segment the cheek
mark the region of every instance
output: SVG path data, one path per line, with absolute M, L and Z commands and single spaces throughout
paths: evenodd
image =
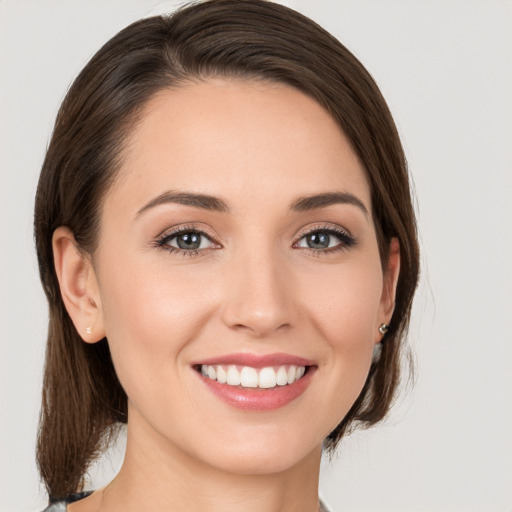
M 317 329 L 328 342 L 332 350 L 338 351 L 356 351 L 373 346 L 375 339 L 375 327 L 379 313 L 380 301 L 382 293 L 383 279 L 379 261 L 362 262 L 330 270 L 319 280 L 326 285 L 316 287 L 314 294 L 305 292 L 308 287 L 311 291 L 311 283 L 305 282 L 301 294 L 308 297 L 308 308 Z
M 171 274 L 164 264 L 162 268 L 125 263 L 123 268 L 118 266 L 110 272 L 106 273 L 101 281 L 102 295 L 102 304 L 106 333 L 114 364 L 120 380 L 128 393 L 131 381 L 138 381 L 138 385 L 157 376 L 170 365 L 179 360 L 183 350 L 199 333 L 204 323 L 204 318 L 208 310 L 207 295 L 198 293 L 205 284 L 200 275 L 194 276 L 189 273 L 175 271 Z
M 322 401 L 317 404 L 319 417 L 325 417 L 330 430 L 334 429 L 348 412 L 359 395 L 365 383 L 369 371 L 375 338 L 375 328 L 378 316 L 382 286 L 382 274 L 378 260 L 376 264 L 351 265 L 346 271 L 332 272 L 323 279 L 330 285 L 310 299 L 309 312 L 316 331 L 324 341 L 323 349 L 319 369 L 322 385 Z

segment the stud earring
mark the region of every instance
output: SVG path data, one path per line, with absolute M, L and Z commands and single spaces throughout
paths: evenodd
M 389 331 L 389 325 L 385 323 L 384 323 L 380 325 L 378 329 L 381 334 L 384 335 Z
M 92 328 L 93 327 L 89 326 L 86 328 L 86 332 L 88 335 L 92 334 Z

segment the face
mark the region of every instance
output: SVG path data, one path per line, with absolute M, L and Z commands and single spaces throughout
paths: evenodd
M 331 117 L 314 100 L 284 85 L 211 80 L 160 93 L 149 102 L 127 145 L 120 174 L 104 200 L 98 249 L 93 259 L 99 313 L 94 328 L 106 333 L 116 370 L 129 399 L 129 433 L 142 444 L 229 471 L 252 473 L 276 472 L 290 468 L 313 452 L 318 453 L 323 439 L 341 421 L 361 391 L 369 369 L 374 344 L 380 340 L 378 326 L 389 319 L 394 273 L 383 275 L 372 217 L 369 187 L 359 160 Z

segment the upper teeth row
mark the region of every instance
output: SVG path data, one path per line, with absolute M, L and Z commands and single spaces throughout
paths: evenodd
M 233 386 L 239 386 L 253 388 L 262 388 L 267 389 L 294 383 L 304 375 L 305 371 L 305 366 L 293 366 L 295 365 L 277 367 L 277 370 L 272 367 L 267 367 L 260 369 L 246 366 L 239 369 L 234 365 L 227 366 L 227 368 L 220 365 L 201 365 L 201 373 L 205 376 L 213 380 Z

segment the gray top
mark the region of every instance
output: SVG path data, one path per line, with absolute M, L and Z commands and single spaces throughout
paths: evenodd
M 90 495 L 94 491 L 88 491 L 75 494 L 71 495 L 64 500 L 52 503 L 42 512 L 67 512 L 67 504 L 77 501 Z M 320 512 L 330 512 L 321 500 L 319 500 Z
M 84 498 L 90 495 L 94 491 L 86 491 L 80 493 L 74 494 L 69 496 L 63 500 L 56 502 L 52 503 L 46 508 L 45 508 L 43 512 L 67 512 L 67 505 L 74 502 Z

